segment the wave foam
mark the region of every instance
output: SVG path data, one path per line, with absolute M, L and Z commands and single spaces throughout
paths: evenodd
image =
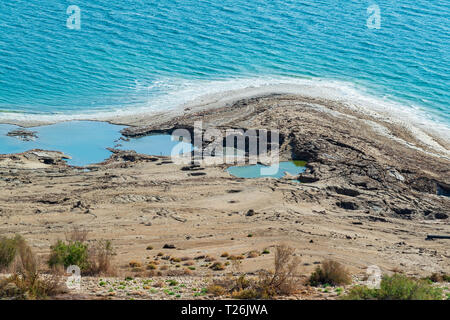
M 223 105 L 244 98 L 248 98 L 270 94 L 292 94 L 337 101 L 344 103 L 349 107 L 386 121 L 393 121 L 419 134 L 424 131 L 434 134 L 445 140 L 450 140 L 450 129 L 448 124 L 433 118 L 420 106 L 392 101 L 385 98 L 380 98 L 368 93 L 366 89 L 349 82 L 316 78 L 310 79 L 279 77 L 253 77 L 211 81 L 201 80 L 166 79 L 152 83 L 147 89 L 148 97 L 146 104 L 117 110 L 97 110 L 91 113 L 39 115 L 19 114 L 0 114 L 0 122 L 56 122 L 74 120 L 106 120 L 122 116 L 175 111 L 181 108 L 211 105 Z

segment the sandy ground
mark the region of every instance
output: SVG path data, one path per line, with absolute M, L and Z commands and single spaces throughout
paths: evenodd
M 281 159 L 303 159 L 308 161 L 308 170 L 299 177 L 300 183 L 287 179 L 238 179 L 227 173 L 225 165 L 211 166 L 202 165 L 200 170 L 188 170 L 166 158 L 142 156 L 120 151 L 103 164 L 91 166 L 89 170 L 65 166 L 57 153 L 42 155 L 26 153 L 16 155 L 0 156 L 0 235 L 22 234 L 43 259 L 49 252 L 49 246 L 75 227 L 89 231 L 89 240 L 107 239 L 112 241 L 116 250 L 115 263 L 123 274 L 131 272 L 128 263 L 134 259 L 145 265 L 159 253 L 194 261 L 191 276 L 208 277 L 219 276 L 231 271 L 231 265 L 223 271 L 212 271 L 203 261 L 193 259 L 201 254 L 220 259 L 222 253 L 247 256 L 249 252 L 267 249 L 270 253 L 242 260 L 241 272 L 253 273 L 262 268 L 270 269 L 273 265 L 274 246 L 284 243 L 294 247 L 302 262 L 300 271 L 307 275 L 326 257 L 341 262 L 355 274 L 363 275 L 368 266 L 377 265 L 385 272 L 402 271 L 408 274 L 423 276 L 436 272 L 450 273 L 450 240 L 424 241 L 428 234 L 449 235 L 450 198 L 437 195 L 438 188 L 447 190 L 450 180 L 449 142 L 434 136 L 432 144 L 426 144 L 424 139 L 397 125 L 361 114 L 336 103 L 314 100 L 288 95 L 243 99 L 227 107 L 190 112 L 171 119 L 146 120 L 146 125 L 131 127 L 123 132 L 127 136 L 145 135 L 164 128 L 168 133 L 175 128 L 192 126 L 194 121 L 202 120 L 205 127 L 279 129 L 282 136 Z M 169 261 L 162 261 L 170 270 L 187 269 Z M 173 244 L 176 249 L 163 249 L 164 244 Z

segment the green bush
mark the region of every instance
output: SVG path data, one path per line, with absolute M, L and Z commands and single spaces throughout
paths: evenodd
M 378 289 L 372 289 L 365 286 L 355 286 L 342 298 L 345 300 L 374 300 L 378 299 Z
M 66 268 L 72 265 L 77 265 L 81 271 L 86 271 L 89 267 L 89 263 L 88 246 L 83 243 L 78 241 L 66 243 L 60 240 L 55 244 L 56 245 L 51 246 L 51 254 L 49 258 L 48 263 L 50 267 L 63 266 Z
M 17 235 L 13 238 L 0 237 L 0 270 L 8 268 L 14 260 L 18 251 L 19 247 L 25 243 L 24 239 L 19 235 Z
M 443 292 L 441 288 L 434 287 L 428 282 L 423 280 L 419 280 L 398 274 L 395 274 L 391 276 L 384 276 L 381 282 L 379 289 L 371 289 L 364 286 L 359 286 L 352 288 L 348 294 L 343 298 L 350 300 L 368 300 L 372 299 L 383 300 L 441 300 L 443 296 Z

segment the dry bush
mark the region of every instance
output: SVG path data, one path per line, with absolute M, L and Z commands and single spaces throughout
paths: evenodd
M 169 270 L 166 272 L 166 276 L 172 277 L 183 276 L 187 276 L 192 275 L 192 271 L 188 269 L 183 269 L 179 270 L 180 269 L 176 270 Z
M 216 271 L 220 271 L 225 269 L 225 266 L 220 262 L 215 262 L 209 267 L 213 270 Z
M 252 251 L 248 253 L 247 257 L 250 258 L 255 258 L 260 256 L 259 252 L 257 251 Z
M 223 296 L 227 294 L 228 293 L 227 290 L 223 286 L 215 284 L 214 284 L 207 286 L 207 292 L 215 296 Z
M 227 252 L 223 252 L 221 255 L 221 257 L 225 258 L 229 256 L 229 253 Z
M 433 273 L 429 276 L 425 278 L 424 279 L 424 280 L 428 280 L 434 283 L 443 282 L 450 282 L 450 275 L 445 273 L 435 273 L 437 272 Z
M 217 260 L 215 257 L 211 256 L 209 256 L 209 255 L 205 257 L 204 260 L 206 262 L 212 262 Z
M 88 232 L 87 230 L 82 230 L 77 227 L 76 226 L 73 230 L 65 234 L 66 240 L 66 241 L 71 242 L 79 242 L 83 243 L 87 240 Z
M 262 271 L 259 275 L 259 283 L 258 285 L 262 295 L 268 297 L 279 295 L 287 295 L 292 294 L 298 290 L 299 284 L 297 277 L 298 277 L 297 271 L 300 264 L 300 259 L 294 255 L 294 249 L 285 245 L 276 246 L 275 258 L 274 259 L 275 268 L 273 272 Z
M 195 262 L 193 261 L 187 261 L 182 265 L 186 266 L 190 266 L 195 265 Z
M 89 268 L 87 271 L 88 274 L 95 275 L 106 275 L 113 276 L 117 274 L 117 270 L 113 267 L 112 262 L 112 257 L 114 254 L 114 252 L 111 241 L 106 240 L 104 241 L 98 241 L 90 245 L 88 250 Z
M 158 281 L 154 283 L 153 282 L 152 287 L 158 288 L 161 288 L 165 286 L 165 283 L 162 281 Z
M 24 239 L 19 235 L 17 235 L 13 238 L 0 237 L 0 271 L 2 270 L 6 270 L 10 267 L 13 262 L 15 257 L 16 257 L 18 247 L 24 242 Z
M 265 299 L 280 295 L 287 295 L 295 293 L 299 286 L 297 271 L 301 261 L 294 254 L 294 249 L 284 245 L 276 246 L 276 250 L 274 263 L 275 267 L 273 271 L 262 271 L 257 278 L 247 278 L 244 274 L 237 277 L 228 277 L 214 280 L 212 285 L 216 288 L 221 287 L 226 289 L 227 293 L 231 294 L 231 297 L 238 299 Z M 233 269 L 239 269 L 241 260 L 232 260 L 233 265 Z
M 140 262 L 133 260 L 129 262 L 129 266 L 132 268 L 134 268 L 141 267 L 142 265 Z
M 13 265 L 13 271 L 11 276 L 3 281 L 0 287 L 0 297 L 3 297 L 19 299 L 43 299 L 57 294 L 63 292 L 61 278 L 57 275 L 44 275 L 39 271 L 37 260 L 30 247 L 26 244 L 25 240 L 22 239 L 17 242 L 16 255 Z
M 351 277 L 347 269 L 342 265 L 338 262 L 333 260 L 324 260 L 321 267 L 319 265 L 316 269 L 311 275 L 309 279 L 309 283 L 313 286 L 324 285 L 326 284 L 334 286 L 340 285 L 351 284 Z

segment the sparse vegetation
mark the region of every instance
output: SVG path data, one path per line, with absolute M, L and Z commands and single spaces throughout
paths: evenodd
M 225 265 L 224 267 L 223 263 L 219 262 L 217 262 L 213 263 L 210 267 L 212 270 L 216 271 L 220 271 L 225 269 Z
M 349 273 L 346 268 L 336 261 L 330 260 L 326 260 L 322 262 L 322 266 L 318 266 L 314 272 L 310 275 L 309 281 L 310 285 L 315 286 L 324 285 L 328 284 L 333 286 L 349 284 L 351 283 L 351 277 Z
M 294 293 L 299 288 L 299 282 L 297 278 L 297 271 L 300 261 L 294 254 L 294 249 L 284 245 L 276 247 L 275 259 L 274 263 L 275 267 L 273 271 L 262 271 L 257 278 L 248 278 L 244 275 L 237 277 L 231 277 L 219 280 L 215 280 L 213 284 L 209 287 L 209 291 L 215 294 L 224 295 L 224 291 L 232 297 L 238 299 L 264 299 L 273 297 L 279 295 L 286 295 Z M 238 259 L 232 259 L 233 263 L 241 264 Z
M 81 271 L 86 271 L 89 267 L 88 248 L 87 244 L 82 243 L 78 241 L 66 243 L 60 239 L 55 245 L 51 246 L 51 254 L 48 261 L 49 266 L 52 268 L 59 266 L 63 266 L 66 268 L 72 265 L 77 265 Z
M 111 241 L 94 241 L 89 244 L 85 242 L 87 233 L 76 230 L 75 231 L 66 236 L 66 242 L 59 240 L 51 247 L 51 253 L 47 264 L 52 268 L 62 267 L 66 268 L 71 265 L 77 265 L 84 275 L 111 274 L 116 273 L 112 267 L 111 260 L 114 253 Z
M 414 279 L 400 274 L 395 274 L 391 276 L 384 276 L 381 282 L 379 289 L 372 289 L 365 286 L 357 286 L 351 289 L 348 294 L 343 297 L 344 299 L 351 300 L 441 300 L 443 297 L 443 292 L 441 288 L 434 287 L 429 283 L 427 281 Z
M 434 283 L 441 282 L 450 282 L 450 275 L 443 273 L 433 273 L 428 277 L 424 278 L 424 280 L 428 280 Z
M 15 249 L 14 264 L 12 272 L 12 275 L 0 282 L 0 298 L 27 299 L 44 299 L 62 292 L 62 288 L 60 278 L 58 275 L 44 275 L 39 270 L 37 260 L 30 247 L 28 246 L 23 238 L 15 237 L 14 240 Z
M 255 258 L 260 256 L 259 252 L 255 251 L 252 251 L 248 253 L 248 258 Z
M 16 236 L 12 238 L 0 237 L 0 270 L 4 270 L 10 267 L 16 256 L 19 247 L 21 247 L 24 243 L 24 239 L 20 235 L 16 235 Z

